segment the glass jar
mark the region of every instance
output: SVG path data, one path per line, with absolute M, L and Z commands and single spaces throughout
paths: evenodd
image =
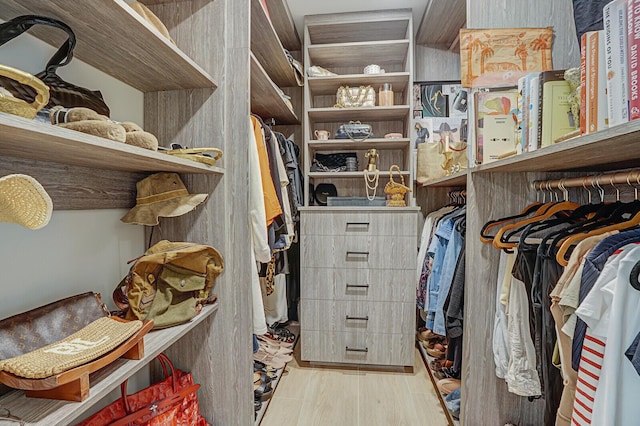
M 379 106 L 394 106 L 394 94 L 392 89 L 392 85 L 389 83 L 384 83 L 379 90 Z

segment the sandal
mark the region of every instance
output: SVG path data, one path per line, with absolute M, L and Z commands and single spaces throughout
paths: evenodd
M 453 362 L 449 360 L 441 360 L 435 359 L 437 360 L 433 360 L 429 363 L 429 367 L 432 371 L 436 371 L 441 369 L 442 368 L 448 368 L 452 366 Z
M 421 327 L 417 332 L 417 339 L 422 342 L 428 341 L 432 340 L 441 341 L 445 339 L 445 336 L 439 335 L 434 333 L 430 330 L 424 327 Z
M 254 382 L 254 399 L 258 399 L 261 401 L 265 401 L 271 398 L 273 394 L 273 390 L 270 385 L 262 381 L 259 380 Z

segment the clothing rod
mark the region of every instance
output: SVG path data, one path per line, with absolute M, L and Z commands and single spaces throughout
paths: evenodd
M 586 188 L 607 185 L 640 185 L 640 170 L 631 170 L 631 171 L 589 176 L 550 180 L 541 180 L 533 182 L 533 188 L 538 191 L 542 191 L 556 189 L 577 188 L 575 187 Z

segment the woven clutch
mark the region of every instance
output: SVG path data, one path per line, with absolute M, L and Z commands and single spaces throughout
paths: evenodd
M 55 375 L 91 361 L 111 351 L 127 340 L 142 327 L 142 322 L 137 320 L 133 321 L 123 322 L 108 317 L 104 317 L 94 321 L 79 331 L 57 342 L 19 356 L 0 361 L 0 369 L 20 377 L 32 379 L 40 379 Z

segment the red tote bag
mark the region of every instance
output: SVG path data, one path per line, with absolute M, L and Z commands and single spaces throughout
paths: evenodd
M 200 413 L 197 392 L 200 386 L 199 384 L 194 384 L 192 375 L 176 369 L 166 355 L 160 354 L 156 357 L 161 363 L 165 378 L 161 381 L 131 395 L 126 395 L 127 381 L 121 384 L 122 397 L 78 424 L 77 426 L 175 426 L 211 426 Z

